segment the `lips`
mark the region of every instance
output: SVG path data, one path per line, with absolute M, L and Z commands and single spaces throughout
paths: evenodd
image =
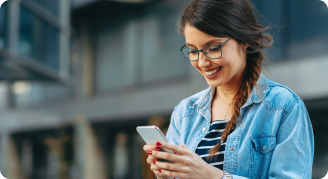
M 209 71 L 205 71 L 205 74 L 208 75 L 212 75 L 218 72 L 222 67 L 223 66 L 216 68 Z
M 222 66 L 209 70 L 205 70 L 207 71 L 204 70 L 204 75 L 207 79 L 213 79 L 219 76 L 222 70 Z

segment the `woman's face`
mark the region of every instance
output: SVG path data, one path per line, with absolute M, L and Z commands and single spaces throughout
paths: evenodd
M 246 52 L 247 44 L 241 44 L 237 42 L 233 37 L 232 39 L 222 46 L 222 54 L 221 58 L 212 60 L 208 58 L 201 52 L 199 54 L 199 59 L 196 61 L 191 61 L 191 63 L 204 77 L 209 85 L 213 87 L 217 87 L 222 85 L 225 86 L 223 89 L 231 90 L 235 90 L 235 88 L 238 88 L 241 83 L 246 66 Z M 216 37 L 202 32 L 190 25 L 188 23 L 185 28 L 184 33 L 186 40 L 186 44 L 189 48 L 196 49 L 202 49 L 208 46 L 222 44 L 227 41 L 231 37 Z

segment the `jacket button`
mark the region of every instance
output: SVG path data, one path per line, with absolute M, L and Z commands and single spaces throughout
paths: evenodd
M 231 151 L 234 151 L 234 147 L 231 147 Z
M 266 146 L 263 146 L 263 150 L 267 149 L 266 148 Z
M 201 106 L 201 110 L 204 110 L 206 108 L 202 107 Z
M 201 130 L 203 130 L 203 132 L 207 129 L 205 127 Z
M 242 123 L 240 123 L 240 126 L 242 126 Z

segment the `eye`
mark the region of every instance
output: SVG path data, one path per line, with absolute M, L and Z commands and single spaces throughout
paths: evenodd
M 197 54 L 197 51 L 193 50 L 189 50 L 189 53 L 187 54 Z
M 215 52 L 220 51 L 220 47 L 218 46 L 212 46 L 214 47 L 209 47 L 209 51 L 211 52 Z

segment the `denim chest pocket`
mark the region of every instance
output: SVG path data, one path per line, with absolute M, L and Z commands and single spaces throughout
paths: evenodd
M 268 173 L 274 149 L 276 146 L 276 135 L 262 134 L 260 135 L 255 135 L 251 136 L 251 149 L 250 178 L 268 178 Z
M 275 148 L 276 144 L 276 137 L 273 135 L 256 135 L 251 137 L 252 143 L 252 144 L 254 148 L 257 152 L 266 153 L 267 153 Z

